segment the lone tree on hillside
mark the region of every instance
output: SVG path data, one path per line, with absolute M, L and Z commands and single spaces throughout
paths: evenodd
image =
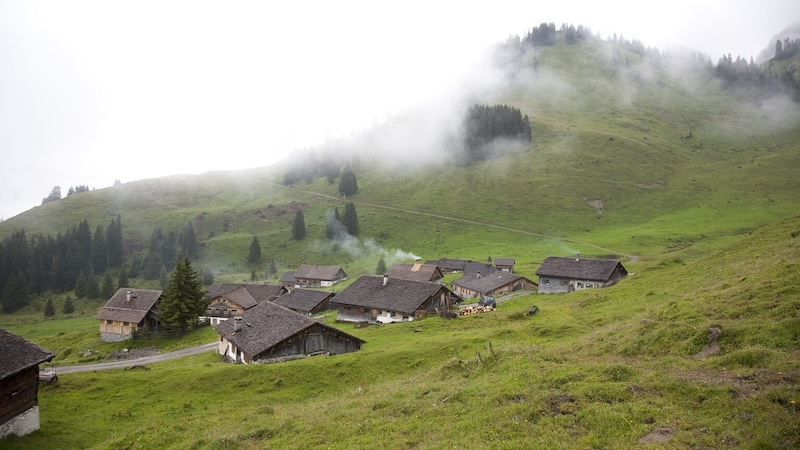
M 359 232 L 359 225 L 357 213 L 355 206 L 353 202 L 346 202 L 345 209 L 341 221 L 347 230 L 348 233 L 353 236 L 358 236 Z
M 306 234 L 306 227 L 302 210 L 298 210 L 295 216 L 292 229 L 292 236 L 294 240 L 301 240 L 305 238 Z
M 189 258 L 185 257 L 182 261 L 178 260 L 175 269 L 171 275 L 169 284 L 166 289 L 159 305 L 161 321 L 165 328 L 184 331 L 189 326 L 196 322 L 199 316 L 204 313 L 207 307 L 202 284 L 202 279 L 199 273 L 192 269 Z
M 248 255 L 246 261 L 247 264 L 252 265 L 257 265 L 261 264 L 262 260 L 262 255 L 259 240 L 254 236 L 251 242 Z
M 356 178 L 355 174 L 349 164 L 345 168 L 341 177 L 338 189 L 341 195 L 346 197 L 348 196 L 355 195 L 358 191 L 358 187 Z

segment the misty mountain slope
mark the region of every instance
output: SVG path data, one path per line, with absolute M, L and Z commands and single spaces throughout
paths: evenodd
M 663 56 L 657 63 L 594 38 L 571 45 L 559 44 L 503 56 L 503 67 L 476 68 L 475 81 L 461 96 L 445 97 L 405 113 L 360 135 L 330 143 L 290 157 L 290 163 L 315 164 L 307 155 L 333 153 L 353 164 L 360 192 L 345 200 L 338 194 L 338 178 L 330 183 L 323 175 L 283 187 L 284 164 L 250 170 L 180 176 L 140 181 L 83 193 L 43 205 L 0 223 L 0 238 L 24 228 L 27 233 L 62 233 L 86 218 L 92 228 L 106 225 L 120 213 L 125 236 L 133 250 L 143 251 L 154 228 L 177 232 L 191 220 L 201 245 L 201 264 L 218 267 L 225 273 L 250 273 L 243 263 L 250 241 L 257 235 L 266 255 L 288 269 L 306 261 L 357 266 L 356 271 L 372 272 L 378 257 L 364 259 L 366 253 L 378 249 L 402 249 L 434 259 L 443 255 L 474 258 L 518 252 L 531 273 L 546 254 L 572 252 L 582 241 L 601 247 L 583 250 L 595 254 L 629 254 L 652 255 L 697 249 L 698 254 L 744 232 L 799 211 L 800 125 L 797 105 L 783 99 L 766 97 L 753 92 L 726 90 L 702 66 L 679 55 Z M 464 111 L 472 103 L 501 103 L 518 108 L 529 117 L 533 135 L 531 143 L 500 146 L 501 155 L 465 166 L 457 160 Z M 326 216 L 336 206 L 342 211 L 346 200 L 357 203 L 362 239 L 374 242 L 373 250 L 357 243 L 352 248 L 324 240 Z M 292 220 L 297 209 L 304 211 L 308 238 L 302 242 L 291 240 Z M 577 241 L 576 245 L 565 245 L 537 234 Z

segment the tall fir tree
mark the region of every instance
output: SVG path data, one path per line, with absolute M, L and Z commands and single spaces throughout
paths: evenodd
M 358 187 L 355 173 L 352 169 L 349 164 L 345 168 L 341 177 L 338 189 L 340 194 L 345 197 L 355 195 L 358 191 Z
M 63 314 L 67 315 L 71 315 L 75 310 L 74 305 L 72 299 L 70 295 L 67 295 L 63 305 L 62 310 Z
M 116 219 L 112 219 L 111 223 L 106 227 L 107 266 L 112 268 L 117 268 L 122 266 L 124 259 L 124 251 L 122 234 L 121 215 L 118 214 Z
M 355 206 L 353 202 L 346 202 L 345 209 L 342 218 L 341 222 L 345 227 L 348 233 L 353 236 L 358 236 L 360 230 L 358 218 L 357 213 Z
M 106 272 L 108 265 L 107 246 L 106 244 L 105 233 L 101 225 L 97 225 L 91 245 L 91 256 L 92 268 L 96 274 L 102 274 Z
M 186 258 L 177 262 L 174 270 L 171 275 L 169 284 L 166 288 L 159 305 L 159 310 L 161 317 L 161 321 L 165 328 L 182 331 L 194 323 L 205 312 L 207 305 L 205 298 L 200 274 L 192 269 L 190 259 Z
M 55 316 L 56 310 L 55 312 L 55 307 L 53 303 L 52 298 L 48 298 L 44 309 L 44 316 L 47 317 L 51 317 Z
M 187 223 L 187 224 L 181 234 L 179 240 L 179 245 L 181 254 L 187 256 L 191 260 L 196 260 L 198 257 L 198 247 L 195 232 L 191 221 Z
M 101 287 L 100 294 L 101 298 L 109 299 L 115 294 L 116 290 L 112 276 L 110 271 L 106 271 L 103 280 Z
M 254 236 L 251 242 L 246 262 L 249 265 L 260 265 L 262 261 L 262 254 L 260 244 L 256 236 Z
M 120 270 L 117 281 L 117 289 L 121 288 L 128 287 L 128 273 L 126 267 L 123 265 Z
M 306 235 L 306 227 L 302 210 L 298 210 L 295 216 L 292 229 L 292 236 L 294 240 L 303 240 Z
M 383 258 L 380 258 L 377 264 L 376 269 L 376 275 L 382 275 L 386 274 L 386 266 Z

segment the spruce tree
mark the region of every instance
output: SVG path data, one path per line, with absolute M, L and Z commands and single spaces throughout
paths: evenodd
M 376 268 L 376 275 L 384 275 L 386 272 L 386 266 L 383 258 L 381 258 L 378 262 Z
M 91 246 L 91 251 L 92 267 L 95 273 L 101 274 L 106 272 L 108 265 L 106 240 L 104 231 L 102 227 L 98 225 L 95 231 Z
M 303 240 L 306 235 L 306 229 L 303 212 L 299 209 L 296 213 L 292 229 L 292 236 L 294 240 Z
M 51 317 L 55 316 L 55 308 L 53 302 L 51 298 L 48 298 L 44 310 L 44 316 L 47 317 Z
M 62 312 L 66 315 L 71 315 L 75 310 L 72 300 L 71 296 L 67 295 L 64 303 L 62 308 Z
M 74 289 L 76 297 L 81 298 L 87 297 L 87 293 L 88 283 L 87 276 L 82 270 L 78 276 L 75 282 Z
M 204 295 L 200 274 L 193 270 L 189 258 L 185 258 L 177 262 L 174 270 L 171 275 L 169 284 L 166 288 L 159 305 L 161 321 L 165 328 L 182 331 L 197 321 L 198 317 L 205 312 L 207 305 Z
M 100 291 L 100 297 L 102 298 L 109 299 L 113 296 L 116 291 L 114 286 L 114 282 L 112 277 L 110 271 L 106 271 L 103 280 Z
M 358 236 L 359 232 L 359 225 L 357 213 L 355 206 L 352 202 L 346 202 L 345 209 L 342 218 L 341 222 L 345 227 L 348 233 L 353 236 Z
M 92 271 L 86 276 L 86 297 L 91 299 L 95 299 L 100 298 L 100 287 L 98 283 L 97 278 Z
M 125 266 L 123 265 L 120 270 L 118 277 L 117 286 L 117 288 L 121 288 L 128 287 L 128 274 Z M 113 297 L 113 292 L 112 295 Z
M 116 220 L 112 219 L 111 223 L 107 226 L 106 231 L 107 266 L 113 268 L 117 268 L 122 265 L 124 258 L 123 242 L 121 228 L 121 216 L 118 214 Z
M 188 222 L 180 236 L 179 243 L 181 254 L 188 256 L 192 260 L 196 260 L 198 257 L 198 247 L 195 233 L 192 222 Z
M 261 264 L 262 260 L 262 255 L 259 240 L 254 236 L 251 242 L 246 262 L 249 265 L 257 265 Z
M 358 187 L 356 177 L 351 167 L 348 164 L 345 168 L 340 181 L 338 189 L 341 195 L 345 197 L 355 195 L 358 191 Z

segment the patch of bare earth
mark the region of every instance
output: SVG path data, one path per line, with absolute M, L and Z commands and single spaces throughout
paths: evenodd
M 638 443 L 643 444 L 665 443 L 671 439 L 673 435 L 672 429 L 667 427 L 657 427 L 649 433 L 642 437 L 638 439 Z

